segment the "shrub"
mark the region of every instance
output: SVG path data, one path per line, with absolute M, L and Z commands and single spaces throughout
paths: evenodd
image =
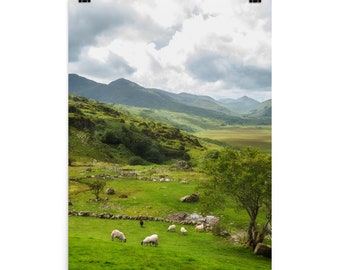
M 90 189 L 91 193 L 95 194 L 96 200 L 100 200 L 99 195 L 103 190 L 106 184 L 106 182 L 100 179 L 93 179 L 95 180 L 87 181 L 84 183 L 87 184 Z
M 182 160 L 188 161 L 192 158 L 191 157 L 188 153 L 184 153 L 182 158 L 184 159 Z
M 129 161 L 129 165 L 145 165 L 145 161 L 140 157 L 138 156 L 134 156 L 130 158 Z
M 101 141 L 106 144 L 115 145 L 120 144 L 121 142 L 120 137 L 118 133 L 112 130 L 106 130 L 103 135 Z

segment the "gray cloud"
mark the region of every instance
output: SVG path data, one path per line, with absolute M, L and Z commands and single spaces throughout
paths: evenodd
M 207 51 L 199 51 L 187 61 L 187 68 L 189 71 L 195 78 L 205 82 L 215 82 L 219 80 L 224 81 L 224 87 L 229 88 L 252 89 L 269 89 L 271 85 L 271 70 L 254 66 L 246 65 L 231 56 L 223 56 Z
M 83 58 L 79 64 L 78 63 L 78 68 L 77 73 L 84 74 L 102 78 L 110 81 L 118 77 L 122 77 L 127 76 L 135 72 L 136 70 L 135 68 L 130 66 L 123 58 L 115 54 L 111 53 L 110 54 L 107 59 L 104 63 L 95 59 L 89 58 Z
M 204 8 L 203 4 L 195 1 L 173 1 L 179 3 L 178 8 L 167 10 L 162 6 L 165 20 L 161 20 L 162 15 L 156 7 L 167 3 L 145 2 L 147 7 L 151 7 L 151 3 L 155 4 L 155 9 L 138 10 L 139 5 L 134 5 L 134 0 L 114 1 L 102 1 L 98 0 L 88 5 L 70 5 L 69 12 L 69 65 L 70 71 L 103 82 L 107 82 L 120 77 L 126 77 L 130 79 L 147 83 L 149 87 L 167 87 L 168 90 L 176 92 L 180 89 L 189 91 L 194 88 L 212 95 L 218 92 L 226 94 L 236 89 L 248 93 L 267 96 L 271 89 L 271 67 L 264 68 L 260 67 L 270 65 L 270 59 L 271 45 L 263 41 L 262 45 L 255 36 L 254 42 L 258 42 L 258 48 L 251 54 L 246 54 L 247 46 L 242 46 L 243 36 L 234 31 L 243 31 L 244 34 L 265 31 L 269 31 L 268 38 L 270 38 L 271 14 L 271 1 L 261 5 L 260 9 L 245 9 L 235 0 L 235 18 L 231 17 L 230 25 L 237 25 L 241 21 L 241 27 L 231 28 L 227 31 L 217 31 L 210 25 L 221 15 L 214 9 Z M 133 46 L 133 53 L 141 58 L 125 60 L 122 56 L 126 56 L 125 46 L 134 42 L 141 46 Z M 203 35 L 193 35 L 197 40 L 185 43 L 186 38 L 175 33 L 184 31 L 186 35 L 198 33 Z M 102 53 L 100 60 L 91 58 L 92 49 L 97 49 Z M 202 16 L 203 20 L 194 25 L 195 20 L 187 20 L 197 16 Z M 177 58 L 176 51 L 180 60 L 173 63 L 168 59 Z M 116 40 L 119 46 L 107 46 Z M 246 64 L 240 59 L 246 59 L 253 64 Z M 187 59 L 184 68 L 182 62 Z M 209 26 L 209 30 L 201 26 Z M 264 34 L 258 38 L 266 38 Z M 190 25 L 190 32 L 186 31 Z M 149 43 L 155 44 L 153 48 Z M 108 52 L 108 58 L 104 59 Z
M 97 44 L 99 41 L 99 37 L 104 35 L 108 31 L 114 32 L 125 24 L 128 24 L 134 17 L 131 11 L 122 5 L 117 5 L 113 7 L 104 3 L 97 5 L 94 3 L 90 5 L 79 5 L 75 10 L 69 9 L 69 62 L 77 61 L 80 53 L 83 47 Z
M 181 30 L 182 29 L 182 25 L 176 25 L 172 27 L 163 31 L 160 31 L 158 35 L 154 36 L 154 40 L 153 38 L 152 41 L 155 45 L 155 48 L 158 50 L 162 48 L 167 46 L 172 38 L 176 32 Z
M 153 22 L 151 18 L 143 17 L 134 10 L 130 8 L 127 1 L 122 3 L 100 3 L 80 6 L 73 10 L 69 9 L 69 61 L 72 62 L 78 61 L 80 53 L 84 47 L 91 46 L 105 45 L 111 42 L 117 38 L 125 38 L 129 40 L 145 40 L 148 42 L 154 42 L 160 47 L 165 46 L 179 27 L 178 26 L 165 30 Z

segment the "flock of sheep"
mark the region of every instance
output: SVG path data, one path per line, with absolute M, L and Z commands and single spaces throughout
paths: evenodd
M 141 241 L 141 245 L 149 245 L 158 246 L 158 235 L 156 234 L 152 234 L 152 235 L 145 237 L 144 240 Z M 120 231 L 116 229 L 114 229 L 111 234 L 111 238 L 113 242 L 115 237 L 116 238 L 121 242 L 126 242 L 127 239 L 126 238 L 123 232 Z M 203 225 L 205 224 L 199 224 L 201 225 L 196 225 L 195 230 L 198 231 L 204 231 L 205 226 Z M 176 225 L 172 224 L 174 225 L 170 225 L 167 230 L 168 232 L 175 231 L 176 229 Z M 182 235 L 186 235 L 188 231 L 183 227 L 182 228 L 181 226 L 180 231 Z M 141 227 L 143 226 L 143 222 L 141 221 L 140 223 Z

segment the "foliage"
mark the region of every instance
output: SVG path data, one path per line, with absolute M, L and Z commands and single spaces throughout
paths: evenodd
M 91 193 L 95 195 L 96 200 L 99 200 L 100 198 L 99 196 L 100 194 L 103 190 L 106 185 L 106 182 L 103 180 L 99 179 L 95 179 L 93 180 L 89 180 L 84 183 L 90 188 Z
M 130 158 L 129 161 L 129 165 L 144 165 L 145 163 L 145 161 L 140 157 L 138 156 L 134 156 Z
M 116 163 L 123 163 L 127 164 L 131 156 L 140 156 L 144 161 L 159 164 L 174 159 L 181 159 L 184 153 L 191 150 L 203 148 L 197 138 L 178 129 L 158 122 L 147 120 L 123 111 L 114 106 L 87 99 L 82 97 L 71 95 L 69 98 L 69 151 L 70 157 L 78 161 L 93 160 L 110 161 Z
M 119 130 L 105 130 L 104 134 L 101 140 L 103 143 L 111 145 L 117 145 L 121 143 L 120 133 Z
M 204 191 L 203 196 L 205 200 L 205 208 L 214 208 L 223 206 L 227 206 L 226 201 L 227 196 L 232 197 L 239 207 L 246 210 L 250 219 L 248 227 L 248 237 L 247 244 L 254 248 L 256 244 L 263 241 L 267 230 L 267 226 L 271 219 L 271 155 L 260 153 L 258 149 L 249 148 L 238 150 L 231 148 L 226 148 L 220 152 L 218 156 L 215 155 L 207 159 L 203 165 L 205 172 L 212 176 L 210 180 L 202 183 L 201 187 Z M 261 207 L 265 207 L 267 214 L 267 220 L 262 232 L 259 234 L 257 230 L 257 218 Z

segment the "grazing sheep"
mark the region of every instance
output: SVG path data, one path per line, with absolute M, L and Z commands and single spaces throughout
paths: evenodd
M 150 236 L 150 243 L 156 245 L 154 246 L 158 246 L 158 235 L 156 234 L 154 234 Z
M 112 231 L 111 236 L 112 241 L 114 241 L 114 238 L 118 238 L 121 242 L 124 241 L 122 242 L 126 242 L 126 238 L 124 234 L 125 233 L 120 232 L 120 231 L 116 229 Z
M 182 226 L 180 230 L 182 234 L 182 235 L 187 234 L 187 230 L 183 227 Z
M 141 245 L 151 244 L 150 243 L 151 241 L 150 236 L 146 237 L 141 243 Z
M 158 235 L 156 234 L 152 234 L 154 235 L 148 236 L 141 242 L 141 245 L 146 245 L 146 244 L 158 246 Z
M 167 230 L 168 231 L 175 231 L 176 225 L 170 225 Z
M 195 228 L 196 231 L 204 231 L 204 224 L 199 224 L 201 225 L 197 225 Z

